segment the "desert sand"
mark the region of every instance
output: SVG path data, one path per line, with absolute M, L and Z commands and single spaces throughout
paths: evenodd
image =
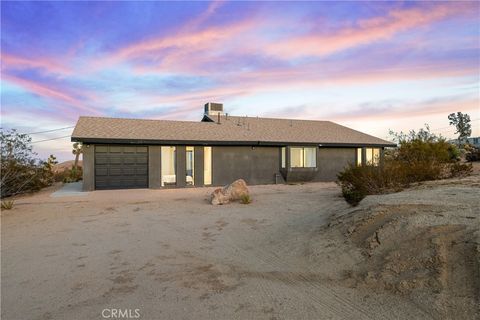
M 141 319 L 470 319 L 478 317 L 479 287 L 479 176 L 427 183 L 395 194 L 368 197 L 353 209 L 341 197 L 339 188 L 333 183 L 314 183 L 299 185 L 251 186 L 253 202 L 247 205 L 236 203 L 223 206 L 211 206 L 207 200 L 214 188 L 198 188 L 171 190 L 128 190 L 91 192 L 84 196 L 55 198 L 50 196 L 55 187 L 16 200 L 14 209 L 2 212 L 1 226 L 2 254 L 2 319 L 101 319 L 104 308 L 139 309 Z

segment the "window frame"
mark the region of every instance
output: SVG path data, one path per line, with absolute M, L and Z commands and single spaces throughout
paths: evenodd
M 366 154 L 365 160 L 365 164 L 371 166 L 377 166 L 380 164 L 381 152 L 381 148 L 369 147 L 367 148 L 365 148 L 365 156 Z
M 356 165 L 358 166 L 362 166 L 363 164 L 363 148 L 356 148 Z
M 161 166 L 161 170 L 160 174 L 161 180 L 161 187 L 165 187 L 176 186 L 178 181 L 177 172 L 177 146 L 160 146 Z M 171 169 L 173 168 L 173 174 L 165 174 L 167 171 L 165 165 L 168 163 L 172 166 L 168 167 Z M 170 181 L 167 181 L 166 176 L 170 176 Z M 168 161 L 166 156 L 168 153 L 169 159 Z M 169 169 L 167 173 L 171 173 Z
M 289 165 L 291 169 L 296 168 L 294 169 L 301 168 L 317 168 L 317 147 L 305 146 L 296 146 L 294 147 L 290 147 L 290 161 Z M 292 166 L 293 161 L 292 160 L 292 155 L 294 155 L 294 152 L 291 152 L 295 149 L 301 149 L 300 158 L 301 166 Z M 314 151 L 314 156 L 313 158 L 314 166 L 306 166 L 307 153 L 306 152 L 307 149 L 313 149 Z
M 212 181 L 213 171 L 212 173 L 213 168 L 212 161 L 213 163 L 212 152 L 212 147 L 210 146 L 205 146 L 204 149 L 204 185 L 209 186 L 207 185 L 212 185 Z M 207 161 L 207 157 L 208 159 L 210 161 Z M 206 156 L 208 153 L 208 157 Z

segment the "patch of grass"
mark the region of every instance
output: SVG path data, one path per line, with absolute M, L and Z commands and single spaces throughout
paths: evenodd
M 5 201 L 1 201 L 1 209 L 4 210 L 9 210 L 13 208 L 14 202 L 13 200 L 3 200 Z
M 251 197 L 249 196 L 251 195 L 246 194 L 242 196 L 240 200 L 241 203 L 244 204 L 250 204 L 252 201 Z

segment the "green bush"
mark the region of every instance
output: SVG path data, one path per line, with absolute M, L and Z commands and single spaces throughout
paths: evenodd
M 243 204 L 250 204 L 252 201 L 251 197 L 249 196 L 251 195 L 245 194 L 241 196 L 240 202 Z
M 350 165 L 343 171 L 338 174 L 338 182 L 342 189 L 342 194 L 348 203 L 356 206 L 366 195 L 373 194 L 380 194 L 399 191 L 403 189 L 408 184 L 406 170 L 398 161 L 385 161 L 384 165 L 380 166 L 360 166 Z
M 72 167 L 71 169 L 67 170 L 64 171 L 63 180 L 64 183 L 68 183 L 81 181 L 82 180 L 83 172 L 81 167 L 76 167 L 78 168 Z
M 13 208 L 14 202 L 13 200 L 3 200 L 5 201 L 1 201 L 1 209 L 4 210 L 11 210 Z
M 343 196 L 347 202 L 356 206 L 366 195 L 387 193 L 399 191 L 415 182 L 462 176 L 470 174 L 473 166 L 459 162 L 459 151 L 455 146 L 448 143 L 442 138 L 430 133 L 428 126 L 426 130 L 422 129 L 418 132 L 412 131 L 407 135 L 403 134 L 393 134 L 399 142 L 400 147 L 387 151 L 382 166 L 359 166 L 351 165 L 338 174 L 338 183 L 341 187 Z

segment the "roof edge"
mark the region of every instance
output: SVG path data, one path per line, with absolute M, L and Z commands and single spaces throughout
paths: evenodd
M 206 146 L 210 145 L 227 146 L 289 146 L 315 145 L 321 147 L 353 147 L 351 148 L 360 147 L 396 147 L 397 145 L 393 143 L 385 144 L 359 143 L 333 143 L 311 142 L 292 142 L 284 141 L 280 142 L 274 141 L 229 141 L 199 140 L 163 140 L 141 139 L 119 139 L 97 138 L 76 137 L 72 136 L 71 139 L 72 142 L 78 142 L 96 144 L 125 144 L 158 145 L 195 145 Z

